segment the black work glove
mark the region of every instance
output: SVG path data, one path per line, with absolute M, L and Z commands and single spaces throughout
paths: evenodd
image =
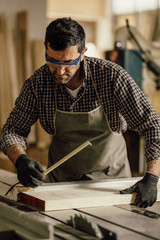
M 26 155 L 24 154 L 22 154 L 17 160 L 15 165 L 17 169 L 18 179 L 20 183 L 27 187 L 31 187 L 33 188 L 39 186 L 37 185 L 41 185 L 43 180 L 45 180 L 45 176 L 42 174 L 44 170 L 43 169 L 40 164 L 40 163 L 34 160 L 33 160 Z
M 121 194 L 132 194 L 130 193 L 136 192 L 137 194 L 134 204 L 135 205 L 139 207 L 144 208 L 150 206 L 151 206 L 156 202 L 157 198 L 157 185 L 159 177 L 149 173 L 150 172 L 146 172 L 145 176 L 139 181 L 129 188 L 125 189 L 120 191 Z

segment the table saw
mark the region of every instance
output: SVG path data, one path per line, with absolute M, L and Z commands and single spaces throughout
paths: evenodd
M 160 185 L 158 182 L 158 200 L 153 206 L 144 209 L 131 205 L 134 200 L 134 195 L 120 195 L 119 190 L 130 186 L 142 178 L 120 179 L 111 179 L 96 181 L 91 180 L 79 182 L 73 182 L 45 184 L 35 189 L 28 189 L 19 184 L 15 186 L 9 194 L 5 196 L 6 193 L 11 186 L 18 181 L 16 174 L 4 170 L 0 170 L 0 239 L 4 240 L 11 239 L 19 239 L 38 240 L 42 239 L 50 240 L 54 239 L 73 240 L 79 239 L 92 240 L 96 239 L 117 240 L 139 240 L 160 239 Z

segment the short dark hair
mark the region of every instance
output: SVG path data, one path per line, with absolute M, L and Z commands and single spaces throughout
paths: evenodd
M 85 32 L 82 26 L 76 21 L 70 18 L 58 18 L 50 23 L 46 29 L 45 42 L 45 46 L 47 50 L 48 44 L 54 50 L 63 50 L 70 46 L 73 46 L 78 45 L 78 52 L 82 52 L 85 48 Z

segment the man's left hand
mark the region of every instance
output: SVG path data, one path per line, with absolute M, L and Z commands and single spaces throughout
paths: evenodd
M 135 192 L 137 193 L 136 198 L 134 204 L 135 205 L 142 208 L 147 208 L 145 207 L 151 206 L 156 202 L 157 198 L 157 185 L 159 177 L 152 174 L 148 172 L 146 172 L 145 176 L 139 181 L 135 184 L 129 188 L 125 189 L 120 191 L 121 194 L 130 194 Z

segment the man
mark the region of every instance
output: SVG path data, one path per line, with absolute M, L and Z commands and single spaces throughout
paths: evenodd
M 37 187 L 44 179 L 43 170 L 39 163 L 27 156 L 25 152 L 26 148 L 26 139 L 30 131 L 31 126 L 39 119 L 42 126 L 46 132 L 53 135 L 48 157 L 49 160 L 48 167 L 52 165 L 79 146 L 87 140 L 91 142 L 92 146 L 87 147 L 68 160 L 49 174 L 50 182 L 92 179 L 100 179 L 108 177 L 131 177 L 127 156 L 125 142 L 121 132 L 126 132 L 127 124 L 129 128 L 140 133 L 145 139 L 145 152 L 147 163 L 147 170 L 144 178 L 129 189 L 121 191 L 121 193 L 128 193 L 137 192 L 137 196 L 134 204 L 141 207 L 151 206 L 156 201 L 157 195 L 157 184 L 160 173 L 160 119 L 159 117 L 136 84 L 126 71 L 119 66 L 106 60 L 89 57 L 84 55 L 87 50 L 85 46 L 85 34 L 82 26 L 70 18 L 60 18 L 50 23 L 46 29 L 45 44 L 45 50 L 46 64 L 36 71 L 30 78 L 25 81 L 19 96 L 15 102 L 15 106 L 2 130 L 1 148 L 8 156 L 17 168 L 18 178 L 21 183 L 25 186 Z

